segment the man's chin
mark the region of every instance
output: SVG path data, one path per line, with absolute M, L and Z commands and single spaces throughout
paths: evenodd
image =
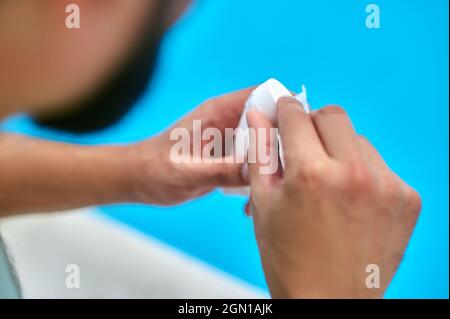
M 85 133 L 105 129 L 115 124 L 132 109 L 138 99 L 148 87 L 157 59 L 159 48 L 159 44 L 163 34 L 164 16 L 163 11 L 158 14 L 155 14 L 154 19 L 150 19 L 143 32 L 141 37 L 126 59 L 117 69 L 110 78 L 99 85 L 97 89 L 85 98 L 56 107 L 41 108 L 41 110 L 58 110 L 49 112 L 39 112 L 31 116 L 37 124 L 50 128 L 77 133 Z

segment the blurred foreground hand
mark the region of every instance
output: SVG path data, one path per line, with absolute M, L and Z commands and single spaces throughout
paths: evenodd
M 233 187 L 244 186 L 249 183 L 241 174 L 242 163 L 225 163 L 225 128 L 232 129 L 237 127 L 246 101 L 252 89 L 247 89 L 211 99 L 205 102 L 162 134 L 150 140 L 137 144 L 135 150 L 138 163 L 136 172 L 137 190 L 138 201 L 167 205 L 177 204 L 192 198 L 197 197 L 209 192 L 217 187 Z M 189 158 L 186 163 L 178 163 L 171 157 L 171 153 L 181 137 L 174 139 L 171 133 L 181 129 L 187 133 L 184 138 L 188 137 Z M 207 144 L 216 138 L 222 146 L 220 155 L 212 157 L 223 162 L 206 162 L 201 153 Z M 214 128 L 220 136 L 210 137 L 205 139 L 203 135 L 208 128 Z M 194 133 L 194 121 L 201 124 L 201 130 Z M 195 142 L 199 148 L 200 154 L 195 154 L 194 147 Z
M 222 155 L 218 154 L 216 158 L 223 159 L 223 163 L 209 163 L 198 157 L 199 162 L 179 163 L 174 162 L 170 155 L 176 141 L 171 140 L 171 132 L 177 129 L 184 129 L 187 133 L 190 150 L 194 142 L 193 133 L 194 120 L 202 121 L 200 135 L 208 128 L 214 128 L 219 133 L 221 141 L 226 128 L 235 128 L 238 124 L 245 102 L 252 89 L 248 89 L 208 100 L 161 135 L 151 138 L 139 143 L 121 146 L 85 146 L 53 142 L 7 133 L 0 134 L 0 217 L 15 214 L 49 211 L 59 211 L 88 206 L 126 202 L 135 202 L 162 205 L 178 204 L 206 193 L 217 187 L 228 186 L 242 186 L 248 183 L 241 176 L 241 164 L 225 163 L 223 150 Z M 200 148 L 208 143 L 208 139 L 200 139 Z

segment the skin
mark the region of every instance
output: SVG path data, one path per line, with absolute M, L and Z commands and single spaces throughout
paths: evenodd
M 388 168 L 371 144 L 356 135 L 345 112 L 341 108 L 327 107 L 311 115 L 304 114 L 293 99 L 282 99 L 279 104 L 277 123 L 270 123 L 258 112 L 248 112 L 248 124 L 255 128 L 280 127 L 286 159 L 286 170 L 272 175 L 259 175 L 259 163 L 249 165 L 250 181 L 252 187 L 251 204 L 256 234 L 267 281 L 273 297 L 381 297 L 398 266 L 420 210 L 420 200 L 417 194 Z M 159 14 L 156 0 L 113 0 L 103 1 L 81 0 L 0 1 L 0 119 L 17 111 L 37 115 L 64 112 L 77 105 L 76 101 L 92 93 L 126 61 L 132 47 L 139 38 L 144 20 Z M 139 143 L 120 146 L 100 146 L 90 147 L 50 142 L 12 134 L 0 134 L 0 217 L 35 212 L 64 210 L 78 207 L 123 202 L 134 202 L 162 205 L 178 204 L 206 193 L 219 186 L 242 186 L 249 183 L 239 164 L 174 164 L 168 157 L 174 141 L 170 141 L 170 130 Z M 208 100 L 172 127 L 185 127 L 192 133 L 193 120 L 202 120 L 203 128 L 214 127 L 222 130 L 236 127 L 251 88 Z M 64 25 L 66 4 L 76 2 L 82 10 L 82 28 L 76 31 L 68 31 Z M 381 289 L 365 288 L 365 266 L 376 263 L 381 269 Z M 168 26 L 183 10 L 189 1 L 171 1 L 166 18 Z
M 304 112 L 298 101 L 292 98 L 281 98 L 278 104 L 278 125 L 283 144 L 286 163 L 284 174 L 264 175 L 259 173 L 259 163 L 250 164 L 249 169 L 251 185 L 251 203 L 255 230 L 267 281 L 273 298 L 378 298 L 382 296 L 398 267 L 421 208 L 420 196 L 389 169 L 373 146 L 365 139 L 356 134 L 346 113 L 342 108 L 335 106 L 326 107 L 309 115 Z M 365 284 L 366 266 L 372 264 L 379 265 L 381 280 L 380 289 L 368 289 Z M 269 129 L 273 125 L 260 112 L 248 112 L 249 127 Z M 254 144 L 252 152 L 257 151 Z
M 0 216 L 42 211 L 59 211 L 77 207 L 122 202 L 136 202 L 161 205 L 177 204 L 206 193 L 217 187 L 228 186 L 242 186 L 247 184 L 240 174 L 240 164 L 174 164 L 170 159 L 170 149 L 175 142 L 169 139 L 171 128 L 160 135 L 139 143 L 123 146 L 102 146 L 90 147 L 50 142 L 17 135 L 5 134 L 0 135 L 0 177 Z M 201 120 L 204 124 L 202 128 L 215 127 L 220 129 L 223 135 L 225 127 L 236 127 L 246 99 L 250 93 L 249 89 L 215 98 L 205 102 L 173 127 L 184 127 L 192 131 L 193 120 Z
M 57 114 L 77 105 L 77 102 L 93 93 L 126 61 L 144 32 L 157 32 L 143 28 L 148 19 L 156 19 L 160 12 L 161 3 L 166 3 L 163 22 L 166 28 L 175 21 L 190 2 L 186 0 L 169 1 L 163 0 L 104 0 L 100 1 L 82 0 L 21 0 L 19 1 L 1 1 L 0 7 L 0 71 L 0 118 L 15 112 L 25 112 L 38 115 Z M 73 3 L 80 7 L 81 29 L 66 29 L 65 20 L 68 15 L 65 11 L 66 6 Z
M 88 96 L 93 94 L 126 62 L 137 42 L 142 39 L 143 32 L 160 32 L 145 28 L 148 19 L 157 19 L 164 24 L 163 28 L 169 27 L 185 9 L 190 1 L 184 0 L 171 1 L 153 0 L 114 0 L 102 1 L 80 0 L 21 0 L 17 1 L 4 1 L 0 3 L 0 86 L 0 120 L 13 113 L 24 112 L 34 115 L 52 115 L 66 112 Z M 128 201 L 136 201 L 134 175 L 135 163 L 141 163 L 139 152 L 133 150 L 139 148 L 153 153 L 152 147 L 134 146 L 87 147 L 57 143 L 4 133 L 0 133 L 0 216 L 39 211 L 52 211 L 90 205 Z M 70 30 L 65 27 L 66 6 L 73 3 L 79 6 L 81 14 L 81 29 Z M 149 202 L 158 203 L 156 196 L 147 196 Z M 157 145 L 153 140 L 141 145 Z

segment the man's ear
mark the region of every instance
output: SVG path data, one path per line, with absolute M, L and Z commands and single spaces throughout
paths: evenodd
M 169 28 L 183 13 L 189 5 L 191 2 L 191 0 L 169 0 L 171 1 L 167 1 L 166 16 L 164 23 L 165 25 L 164 24 L 165 29 Z M 167 0 L 163 0 L 161 1 L 165 1 Z

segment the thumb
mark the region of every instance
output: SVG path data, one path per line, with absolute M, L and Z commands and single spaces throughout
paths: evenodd
M 258 192 L 260 190 L 265 191 L 269 190 L 276 172 L 278 171 L 278 154 L 277 135 L 270 121 L 266 118 L 264 114 L 253 109 L 250 109 L 247 113 L 247 122 L 250 129 L 249 133 L 250 137 L 250 143 L 248 156 L 249 174 L 250 183 L 252 187 L 252 192 L 254 191 Z M 274 167 L 274 170 L 270 170 L 269 167 Z

